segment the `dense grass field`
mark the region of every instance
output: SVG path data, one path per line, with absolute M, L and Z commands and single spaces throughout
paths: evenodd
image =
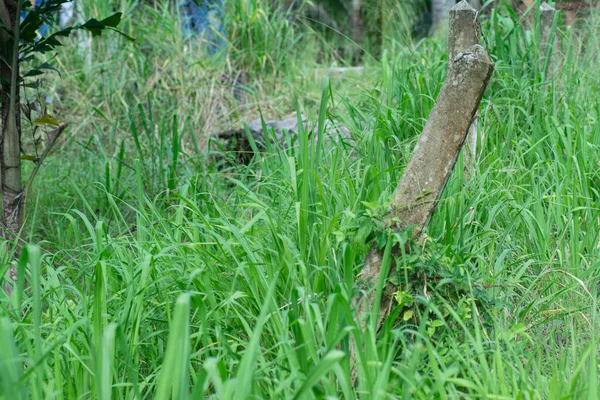
M 479 109 L 480 157 L 467 178 L 461 158 L 423 240 L 412 244 L 412 253 L 398 258 L 396 306 L 378 333 L 372 317 L 361 332 L 351 300 L 357 291 L 357 276 L 372 241 L 381 237 L 380 220 L 447 73 L 447 51 L 443 35 L 422 40 L 410 37 L 411 11 L 399 5 L 389 11 L 390 21 L 380 53 L 362 56 L 362 70 L 328 74 L 328 67 L 344 66 L 343 38 L 328 35 L 257 0 L 229 0 L 223 17 L 226 47 L 211 55 L 202 39 L 184 40 L 176 13 L 165 6 L 104 0 L 83 5 L 87 17 L 103 17 L 115 10 L 125 12 L 120 29 L 137 39 L 133 43 L 107 32 L 86 50 L 83 37 L 71 39 L 52 61 L 61 74 L 48 74 L 43 86 L 28 97 L 44 99 L 58 120 L 70 123 L 67 133 L 38 176 L 27 210 L 26 241 L 18 266 L 29 282 L 10 299 L 0 293 L 0 399 L 516 399 L 600 399 L 598 384 L 598 279 L 600 275 L 600 126 L 599 21 L 592 15 L 574 28 L 558 26 L 555 62 L 540 62 L 537 29 L 523 30 L 515 15 L 504 7 L 482 17 L 483 44 L 497 66 Z M 265 131 L 267 146 L 246 165 L 237 163 L 231 145 L 211 140 L 213 133 L 240 126 L 240 119 L 285 117 L 301 111 L 309 121 L 289 147 L 280 150 Z M 333 119 L 350 130 L 351 137 L 342 141 L 314 141 L 325 121 Z M 236 100 L 230 78 L 241 70 L 248 74 L 246 103 Z M 0 254 L 0 272 L 8 269 L 13 254 Z M 355 365 L 349 364 L 350 345 L 358 348 Z

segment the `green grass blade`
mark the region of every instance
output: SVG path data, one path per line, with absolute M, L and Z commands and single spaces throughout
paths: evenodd
M 170 327 L 170 333 L 164 361 L 158 379 L 155 395 L 155 399 L 159 400 L 180 399 L 186 399 L 189 395 L 189 375 L 190 339 L 189 335 L 190 325 L 189 321 L 190 313 L 190 302 L 191 296 L 188 292 L 180 295 L 176 302 L 173 320 Z

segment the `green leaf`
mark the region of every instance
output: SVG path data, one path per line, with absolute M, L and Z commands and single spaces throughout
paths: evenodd
M 41 75 L 44 73 L 37 68 L 35 69 L 30 70 L 23 75 L 24 78 L 28 77 L 32 77 Z
M 32 82 L 23 84 L 21 85 L 26 88 L 31 88 L 35 89 L 39 87 L 40 86 L 40 82 L 38 81 L 34 81 L 36 82 Z
M 13 399 L 27 399 L 26 389 L 26 385 L 20 383 L 23 369 L 23 363 L 16 345 L 13 333 L 13 325 L 8 317 L 3 317 L 0 321 L 0 365 L 2 372 L 2 379 L 0 379 L 0 393 L 10 393 Z
M 75 28 L 79 29 L 83 29 L 89 31 L 93 37 L 100 36 L 105 29 L 110 29 L 118 33 L 126 38 L 131 41 L 135 41 L 135 39 L 128 35 L 116 29 L 116 26 L 120 23 L 121 19 L 122 13 L 117 13 L 100 21 L 96 20 L 98 19 L 92 18 L 82 25 Z
M 60 72 L 55 68 L 47 62 L 45 62 L 39 66 L 38 69 L 43 70 L 51 70 L 57 72 L 59 75 L 60 77 Z
M 438 320 L 432 320 L 434 321 L 430 321 L 430 326 L 434 328 L 438 328 L 439 327 L 444 326 L 444 321 Z
M 20 159 L 23 160 L 28 161 L 32 161 L 34 162 L 38 160 L 38 158 L 30 155 L 25 154 L 21 154 Z
M 60 125 L 60 122 L 51 115 L 49 114 L 45 114 L 44 116 L 40 118 L 33 121 L 32 122 L 34 125 L 39 126 L 47 125 L 58 126 Z
M 169 338 L 163 364 L 158 376 L 158 381 L 154 398 L 159 400 L 178 399 L 186 398 L 189 382 L 188 384 L 190 345 L 190 303 L 191 295 L 188 293 L 183 293 L 178 298 L 176 302 L 173 319 L 170 325 Z
M 354 239 L 354 243 L 359 244 L 364 244 L 371 233 L 373 229 L 373 227 L 370 221 L 364 221 L 362 225 L 360 227 L 355 235 Z
M 327 373 L 345 357 L 345 353 L 337 349 L 331 351 L 316 365 L 310 371 L 303 384 L 293 398 L 296 399 L 308 397 L 308 391 L 320 380 L 327 379 Z
M 275 275 L 272 280 L 260 309 L 261 311 L 256 322 L 255 328 L 248 343 L 245 353 L 242 357 L 237 371 L 236 398 L 241 400 L 249 398 L 254 380 L 254 376 L 258 359 L 258 355 L 260 352 L 260 343 L 263 333 L 263 329 L 268 318 L 276 287 L 278 275 Z
M 20 39 L 28 42 L 32 42 L 36 39 L 37 35 L 37 31 L 40 27 L 42 25 L 42 21 L 38 12 L 29 12 L 21 24 L 20 31 Z
M 117 13 L 106 18 L 99 22 L 105 26 L 114 28 L 118 26 L 121 21 L 122 13 Z
M 378 248 L 381 249 L 384 247 L 387 242 L 388 236 L 386 232 L 384 231 L 383 231 L 379 233 L 376 238 Z
M 408 292 L 404 291 L 399 291 L 395 293 L 395 298 L 399 306 L 407 306 L 412 304 L 414 300 L 413 296 Z

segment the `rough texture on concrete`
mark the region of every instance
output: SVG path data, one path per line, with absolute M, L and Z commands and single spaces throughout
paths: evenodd
M 415 148 L 411 159 L 393 196 L 392 203 L 383 224 L 399 230 L 417 224 L 416 236 L 425 227 L 435 208 L 456 161 L 457 155 L 463 145 L 467 131 L 475 115 L 485 88 L 493 71 L 493 63 L 481 45 L 475 45 L 458 55 L 451 62 L 450 72 L 442 87 L 432 111 Z
M 480 44 L 480 25 L 478 20 L 477 11 L 466 1 L 464 0 L 454 6 L 450 11 L 448 42 L 448 60 L 454 60 L 458 54 L 476 44 Z M 453 67 L 453 63 L 449 62 L 449 67 Z
M 452 8 L 450 12 L 448 43 L 448 57 L 449 61 L 448 65 L 450 69 L 456 65 L 452 62 L 457 55 L 476 44 L 480 44 L 480 40 L 481 30 L 477 12 L 467 1 L 463 0 Z M 477 148 L 478 136 L 481 136 L 483 142 L 483 135 L 478 132 L 477 114 L 469 128 L 469 130 L 466 141 L 467 146 L 467 150 L 463 152 L 465 165 L 465 175 L 468 180 L 471 174 L 472 168 L 477 159 Z

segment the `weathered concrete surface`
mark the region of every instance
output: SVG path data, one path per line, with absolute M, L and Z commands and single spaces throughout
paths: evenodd
M 411 158 L 395 191 L 386 216 L 383 222 L 384 226 L 397 230 L 402 230 L 414 225 L 413 235 L 416 239 L 426 227 L 437 205 L 456 162 L 457 157 L 464 143 L 467 134 L 493 70 L 493 63 L 481 45 L 475 45 L 457 55 L 451 62 L 451 68 L 438 96 L 434 107 L 416 145 Z M 375 296 L 375 288 L 382 269 L 383 250 L 373 247 L 367 256 L 364 267 L 359 277 L 361 284 L 361 290 L 367 296 L 354 298 L 357 315 L 361 328 L 365 329 L 367 311 L 371 309 Z M 393 304 L 394 286 L 388 283 L 383 291 L 380 306 L 379 322 L 388 314 Z M 351 358 L 354 362 L 356 349 L 352 349 Z
M 448 65 L 450 69 L 456 65 L 450 61 L 455 59 L 457 55 L 472 46 L 480 43 L 481 30 L 477 12 L 467 1 L 463 0 L 452 8 L 450 12 L 448 43 L 448 57 L 449 61 Z M 472 168 L 477 159 L 477 148 L 478 136 L 482 136 L 481 141 L 483 141 L 483 135 L 478 132 L 477 114 L 469 128 L 469 130 L 466 141 L 467 146 L 467 150 L 463 153 L 465 165 L 465 175 L 468 180 L 471 174 Z
M 435 208 L 456 161 L 457 155 L 464 143 L 467 131 L 475 115 L 485 88 L 493 70 L 493 63 L 481 45 L 474 45 L 467 50 L 458 54 L 452 62 L 449 74 L 442 87 L 432 111 L 414 150 L 410 161 L 393 196 L 392 203 L 383 224 L 399 230 L 417 224 L 416 236 L 425 227 Z
M 480 44 L 480 24 L 478 20 L 477 11 L 466 1 L 464 0 L 457 4 L 450 10 L 450 14 L 448 40 L 448 60 L 454 60 L 458 54 L 476 44 Z M 449 68 L 455 65 L 449 61 Z

